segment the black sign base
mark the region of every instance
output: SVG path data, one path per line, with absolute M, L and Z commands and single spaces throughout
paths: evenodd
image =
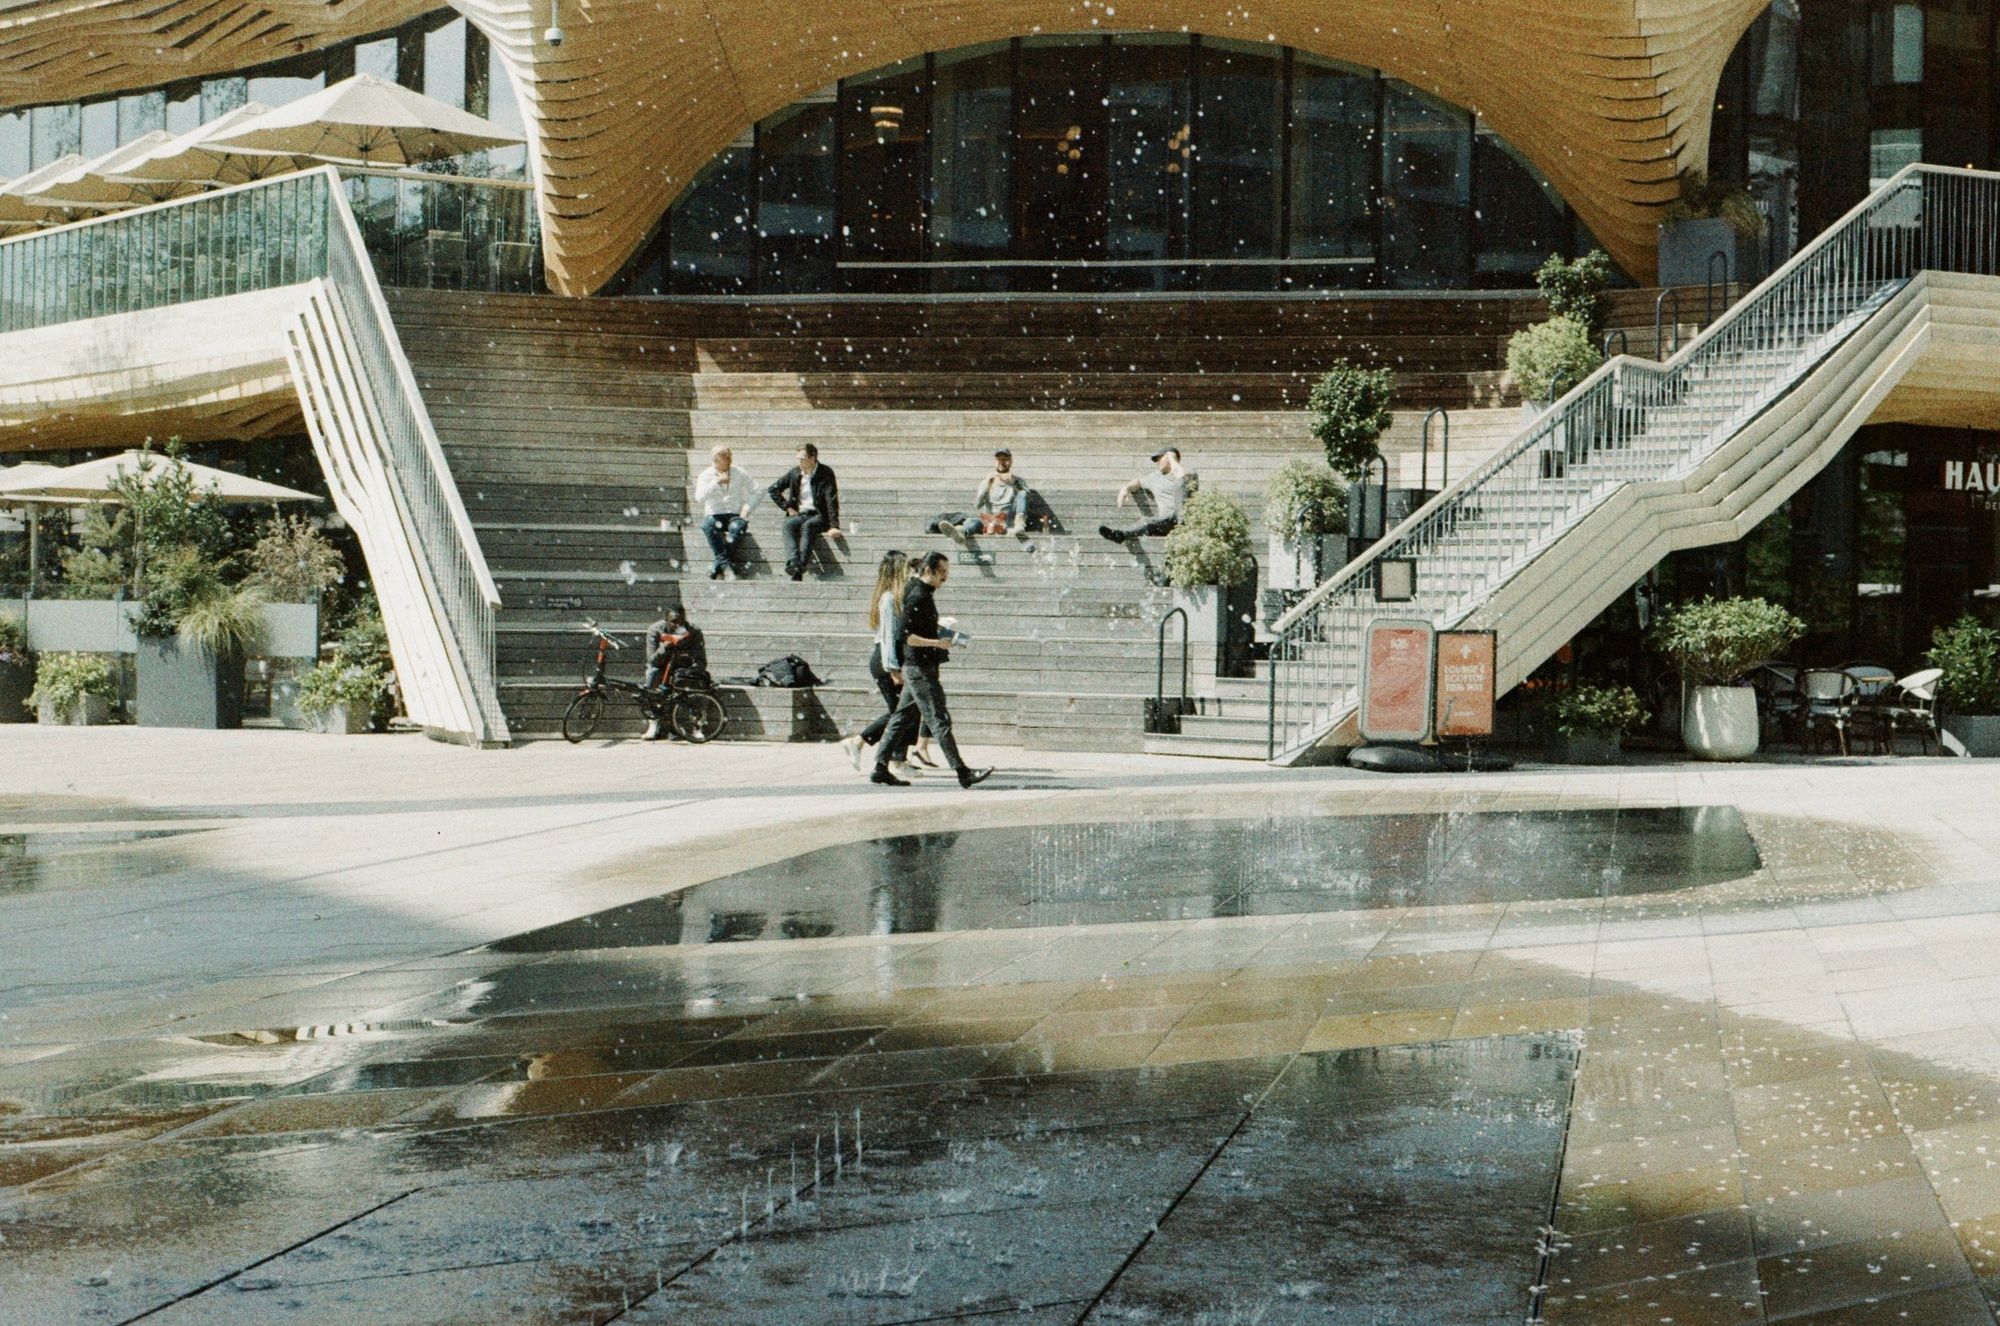
M 1376 772 L 1404 774 L 1475 771 L 1480 772 L 1498 772 L 1512 770 L 1512 761 L 1500 756 L 1478 751 L 1453 751 L 1402 745 L 1377 744 L 1357 748 L 1349 752 L 1347 762 L 1350 767 Z

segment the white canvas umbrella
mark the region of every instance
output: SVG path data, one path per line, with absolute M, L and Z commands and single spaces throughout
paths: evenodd
M 38 578 L 39 548 L 39 506 L 44 503 L 17 496 L 15 491 L 35 486 L 60 472 L 61 467 L 35 462 L 25 462 L 0 469 L 0 505 L 22 506 L 29 540 L 29 579 L 32 586 Z
M 192 192 L 192 184 L 138 184 L 118 179 L 116 174 L 127 164 L 174 140 L 172 135 L 158 129 L 66 171 L 37 182 L 29 201 L 50 207 L 81 210 L 105 210 L 167 200 L 178 192 Z
M 10 227 L 39 225 L 51 219 L 55 209 L 29 200 L 43 182 L 84 164 L 85 160 L 80 154 L 69 154 L 40 168 L 0 185 L 0 226 Z
M 360 74 L 246 122 L 210 135 L 205 141 L 210 147 L 291 153 L 334 162 L 383 166 L 405 165 L 522 143 L 525 139 L 485 119 L 371 75 Z
M 160 454 L 130 450 L 118 454 L 61 469 L 37 482 L 11 490 L 11 498 L 20 499 L 113 503 L 123 500 L 114 484 L 131 475 L 164 473 L 170 462 Z M 323 501 L 311 494 L 190 462 L 182 462 L 192 477 L 197 490 L 225 504 L 238 505 L 298 501 Z
M 122 182 L 154 186 L 174 184 L 215 185 L 240 184 L 298 170 L 305 163 L 293 155 L 210 145 L 209 139 L 269 113 L 269 108 L 261 103 L 250 102 L 120 163 L 112 178 Z

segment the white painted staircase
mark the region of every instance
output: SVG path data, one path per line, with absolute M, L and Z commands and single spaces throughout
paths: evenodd
M 1500 689 L 1508 691 L 1670 551 L 1740 539 L 1819 471 L 1929 349 L 1941 317 L 2000 343 L 2000 262 L 2000 175 L 1915 165 L 1901 172 L 1664 364 L 1620 356 L 1593 374 L 1492 459 L 1430 502 L 1276 623 L 1266 706 L 1267 749 L 1276 764 L 1293 764 L 1354 740 L 1362 637 L 1370 620 L 1388 614 L 1498 631 Z M 1386 607 L 1375 600 L 1379 568 L 1389 558 L 1416 562 L 1417 600 Z

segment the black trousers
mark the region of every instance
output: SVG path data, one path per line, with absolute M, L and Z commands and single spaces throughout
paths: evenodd
M 786 569 L 788 573 L 802 569 L 810 559 L 813 538 L 830 527 L 823 512 L 813 511 L 787 516 L 782 523 L 786 560 Z
M 1126 540 L 1148 536 L 1161 536 L 1172 532 L 1179 523 L 1178 517 L 1162 517 L 1143 521 L 1136 524 L 1118 529 L 1118 533 Z
M 903 688 L 892 677 L 881 661 L 881 650 L 879 644 L 871 647 L 868 663 L 870 674 L 885 702 L 885 711 L 859 734 L 864 744 L 872 746 L 879 745 L 901 698 Z M 890 752 L 889 762 L 899 762 L 907 753 L 907 742 L 904 749 Z M 927 725 L 921 731 L 927 737 L 932 735 Z
M 890 752 L 906 749 L 913 740 L 920 723 L 929 729 L 948 765 L 955 770 L 963 770 L 966 766 L 955 744 L 947 701 L 936 664 L 906 662 L 903 671 L 905 682 L 903 692 L 878 747 L 877 770 L 886 770 Z

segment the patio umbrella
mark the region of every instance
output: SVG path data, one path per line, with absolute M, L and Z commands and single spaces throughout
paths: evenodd
M 262 103 L 250 102 L 120 163 L 112 177 L 121 182 L 158 187 L 173 184 L 218 185 L 241 184 L 300 169 L 306 163 L 294 155 L 210 145 L 210 136 L 237 128 L 270 112 Z
M 52 219 L 56 209 L 29 200 L 43 182 L 61 175 L 86 162 L 80 154 L 69 154 L 33 171 L 0 185 L 0 226 L 12 227 L 40 225 Z
M 110 503 L 122 500 L 114 484 L 128 476 L 164 469 L 169 462 L 160 454 L 129 450 L 116 455 L 57 470 L 40 481 L 13 489 L 10 496 L 17 499 Z M 325 500 L 307 493 L 190 462 L 184 462 L 197 489 L 228 505 Z
M 192 184 L 138 184 L 118 179 L 116 174 L 125 165 L 170 142 L 173 136 L 156 129 L 96 158 L 81 163 L 64 172 L 36 182 L 35 189 L 29 200 L 49 207 L 82 210 L 103 210 L 163 201 L 177 193 L 192 191 Z
M 16 490 L 32 487 L 60 472 L 61 467 L 35 462 L 24 462 L 0 470 L 0 506 L 22 506 L 29 539 L 29 578 L 31 587 L 38 578 L 39 548 L 39 521 L 37 508 L 43 503 L 16 495 Z
M 525 139 L 487 120 L 371 75 L 360 74 L 246 122 L 212 134 L 205 140 L 210 147 L 292 153 L 333 162 L 370 165 L 407 165 L 484 149 L 521 144 Z

